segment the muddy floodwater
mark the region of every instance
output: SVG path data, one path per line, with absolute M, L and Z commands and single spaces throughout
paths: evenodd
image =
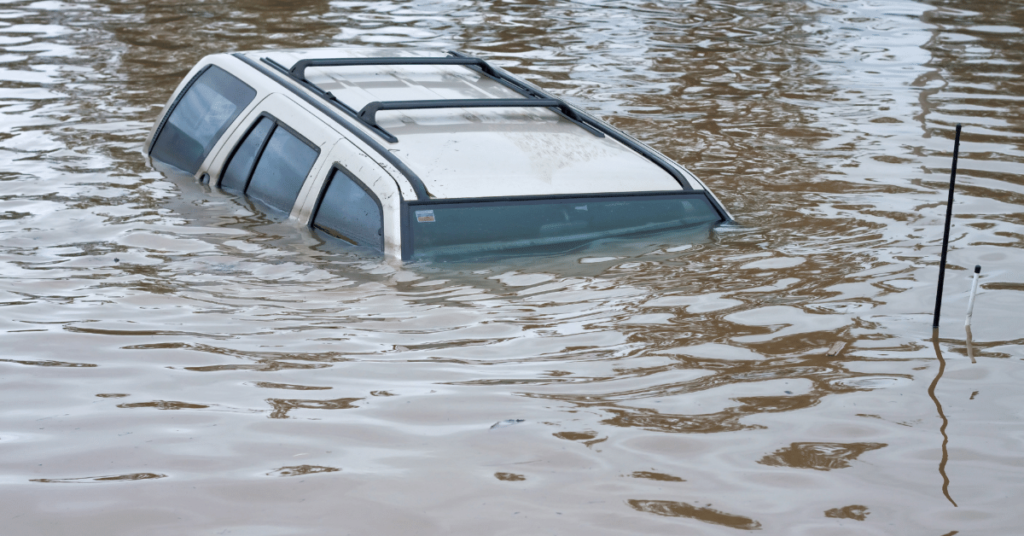
M 739 534 L 1009 535 L 1024 532 L 1024 6 L 1019 0 L 965 2 L 884 0 L 550 1 L 4 1 L 0 5 L 0 528 L 4 535 Z M 454 49 L 480 56 L 590 111 L 684 164 L 712 188 L 739 223 L 689 235 L 586 248 L 558 257 L 402 265 L 339 248 L 234 196 L 149 167 L 140 150 L 154 119 L 181 78 L 203 55 L 225 51 L 336 45 Z M 955 124 L 964 125 L 941 329 L 933 340 L 931 325 Z M 974 265 L 983 266 L 969 347 L 964 322 Z

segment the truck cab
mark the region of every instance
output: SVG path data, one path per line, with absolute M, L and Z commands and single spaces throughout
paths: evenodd
M 332 48 L 215 54 L 202 59 L 180 84 L 157 120 L 143 150 L 148 157 L 181 170 L 220 189 L 248 197 L 323 236 L 405 260 L 479 255 L 563 251 L 597 239 L 649 233 L 732 220 L 728 212 L 700 181 L 680 165 L 603 122 L 484 61 L 457 52 Z

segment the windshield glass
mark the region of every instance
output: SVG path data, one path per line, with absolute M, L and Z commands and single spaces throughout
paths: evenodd
M 605 197 L 411 204 L 407 208 L 408 233 L 404 241 L 412 249 L 405 252 L 407 258 L 502 254 L 506 252 L 549 254 L 566 251 L 598 239 L 650 233 L 720 221 L 721 217 L 702 192 L 686 194 L 651 195 Z
M 170 164 L 190 173 L 196 173 L 215 143 L 240 113 L 256 96 L 255 90 L 217 66 L 211 66 L 200 74 L 174 107 L 158 135 L 150 153 L 153 158 Z

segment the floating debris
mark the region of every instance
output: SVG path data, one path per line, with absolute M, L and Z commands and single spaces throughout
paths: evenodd
M 742 516 L 728 513 L 706 507 L 695 506 L 687 503 L 661 500 L 628 500 L 627 503 L 635 510 L 668 517 L 680 517 L 689 518 L 715 525 L 720 525 L 742 530 L 761 530 L 761 524 L 755 520 Z
M 859 521 L 864 521 L 869 513 L 868 508 L 862 505 L 851 505 L 845 507 L 832 509 L 825 511 L 825 517 L 843 519 L 851 519 Z
M 607 440 L 607 436 L 596 440 L 598 433 L 591 431 L 585 431 L 583 432 L 561 432 L 552 434 L 555 437 L 561 439 L 580 442 L 589 447 L 595 444 L 603 442 Z
M 525 419 L 507 419 L 502 421 L 497 422 L 489 428 L 492 429 L 504 427 L 509 426 L 520 423 L 525 422 Z
M 272 398 L 265 400 L 273 407 L 273 411 L 269 416 L 269 418 L 281 419 L 288 418 L 288 413 L 295 409 L 322 409 L 326 410 L 345 409 L 350 409 L 359 408 L 354 403 L 363 400 L 362 398 L 342 398 L 330 400 L 285 399 Z
M 124 481 L 135 481 L 164 478 L 168 475 L 152 473 L 130 473 L 132 474 L 103 476 L 82 477 L 68 478 L 57 478 L 49 479 L 45 478 L 37 479 L 31 479 L 30 482 L 51 483 L 94 483 Z
M 667 482 L 683 482 L 687 481 L 677 476 L 651 471 L 637 471 L 629 475 L 621 475 L 633 478 L 644 479 Z
M 39 361 L 27 360 L 5 359 L 0 359 L 0 362 L 14 363 L 23 365 L 49 367 L 68 367 L 73 368 L 92 367 L 96 367 L 99 365 L 88 363 L 67 362 L 48 360 Z
M 154 408 L 160 410 L 202 409 L 210 407 L 207 405 L 175 401 L 155 400 L 150 402 L 128 403 L 116 405 L 119 408 Z
M 325 466 L 307 465 L 302 465 L 298 466 L 291 466 L 279 468 L 265 474 L 268 476 L 289 477 L 294 476 L 301 476 L 315 474 L 335 472 L 342 471 L 338 468 Z
M 823 471 L 846 468 L 863 453 L 884 448 L 888 444 L 878 443 L 822 443 L 800 442 L 781 449 L 770 455 L 764 456 L 758 463 L 765 465 L 813 469 Z

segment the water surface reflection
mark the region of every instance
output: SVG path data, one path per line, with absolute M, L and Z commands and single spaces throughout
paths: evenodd
M 3 492 L 10 534 L 215 532 L 317 534 L 343 526 L 354 533 L 631 533 L 823 533 L 852 524 L 878 532 L 1011 534 L 1020 524 L 1022 339 L 1018 312 L 1024 296 L 1023 86 L 1024 9 L 1005 2 L 698 1 L 661 5 L 642 2 L 342 2 L 7 2 L 0 11 L 0 270 Z M 472 264 L 395 264 L 339 250 L 229 194 L 147 166 L 138 151 L 152 120 L 184 73 L 204 54 L 231 50 L 332 45 L 452 48 L 479 55 L 582 106 L 686 165 L 711 186 L 742 224 L 691 237 L 540 259 L 504 259 Z M 928 338 L 953 126 L 964 126 L 942 330 L 940 363 Z M 974 264 L 986 266 L 970 351 L 960 325 Z

